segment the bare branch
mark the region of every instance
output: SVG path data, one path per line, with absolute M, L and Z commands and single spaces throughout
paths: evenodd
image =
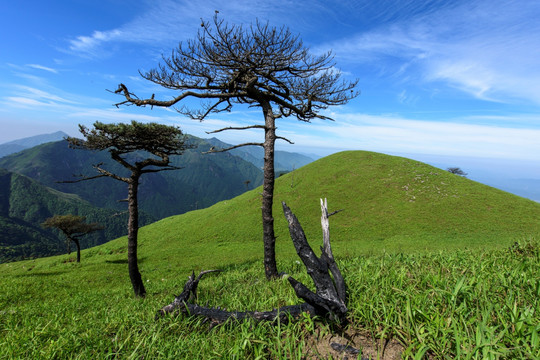
M 293 144 L 295 143 L 290 140 L 284 137 L 278 136 L 276 136 L 276 140 L 277 139 L 283 140 L 289 143 L 289 144 Z
M 163 167 L 156 169 L 145 169 L 141 170 L 141 173 L 151 173 L 163 171 L 178 170 L 182 169 L 185 167 L 170 166 L 168 167 Z
M 243 130 L 256 128 L 261 129 L 265 129 L 265 126 L 263 125 L 250 125 L 252 126 L 238 127 L 228 127 L 212 131 L 205 133 L 210 134 L 217 133 L 228 130 Z
M 104 177 L 108 176 L 107 175 L 101 174 L 100 175 L 92 176 L 85 176 L 80 178 L 76 180 L 72 180 L 56 181 L 56 183 L 76 183 L 88 180 Z
M 203 152 L 203 154 L 215 153 L 224 152 L 241 147 L 250 146 L 259 146 L 264 147 L 264 144 L 262 143 L 245 143 L 241 144 L 233 146 L 223 149 L 216 149 L 213 147 L 208 151 L 207 152 Z

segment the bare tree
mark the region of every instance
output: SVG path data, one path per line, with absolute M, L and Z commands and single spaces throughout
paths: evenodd
M 446 169 L 448 170 L 447 171 L 453 174 L 458 175 L 464 177 L 466 177 L 467 173 L 462 170 L 461 168 L 457 167 L 450 167 Z
M 143 297 L 146 292 L 138 267 L 137 254 L 138 227 L 138 188 L 140 175 L 167 170 L 174 170 L 180 168 L 170 165 L 170 155 L 181 155 L 189 146 L 185 144 L 185 139 L 182 132 L 179 128 L 155 123 L 144 124 L 133 121 L 129 124 L 104 124 L 96 121 L 93 130 L 79 124 L 80 131 L 86 140 L 68 137 L 67 140 L 72 148 L 92 150 L 108 150 L 113 159 L 131 172 L 130 176 L 126 177 L 113 173 L 103 168 L 101 164 L 92 165 L 99 174 L 95 176 L 83 177 L 77 180 L 64 182 L 76 182 L 103 177 L 110 177 L 128 184 L 128 270 L 135 295 Z M 128 160 L 125 155 L 136 151 L 143 151 L 148 157 L 140 159 Z
M 293 35 L 287 27 L 277 28 L 258 22 L 247 27 L 227 24 L 216 15 L 211 22 L 202 22 L 200 30 L 195 38 L 179 45 L 169 57 L 163 57 L 163 62 L 156 68 L 140 75 L 144 78 L 169 90 L 180 91 L 178 95 L 169 100 L 157 100 L 154 95 L 143 100 L 131 92 L 121 83 L 115 92 L 126 98 L 115 105 L 126 105 L 172 107 L 189 98 L 200 99 L 201 103 L 196 109 L 184 105 L 177 108 L 177 112 L 202 122 L 209 114 L 230 111 L 234 104 L 241 104 L 262 109 L 264 123 L 240 127 L 227 127 L 210 132 L 215 133 L 228 130 L 262 129 L 265 133 L 264 142 L 249 142 L 213 151 L 225 151 L 244 146 L 254 145 L 264 147 L 262 210 L 265 273 L 268 279 L 278 277 L 275 255 L 274 219 L 272 211 L 274 187 L 274 146 L 276 140 L 292 141 L 276 135 L 276 119 L 290 117 L 306 122 L 315 118 L 333 120 L 320 113 L 330 106 L 345 104 L 359 94 L 355 89 L 358 80 L 346 81 L 341 79 L 341 73 L 335 69 L 332 52 L 312 56 L 297 35 Z
M 67 240 L 68 253 L 70 253 L 70 242 L 74 242 L 77 248 L 77 262 L 80 262 L 81 257 L 80 252 L 81 249 L 80 244 L 79 237 L 104 228 L 103 226 L 97 223 L 85 223 L 86 217 L 69 214 L 67 215 L 56 215 L 45 220 L 41 225 L 46 228 L 50 228 L 53 227 L 58 229 L 63 232 Z

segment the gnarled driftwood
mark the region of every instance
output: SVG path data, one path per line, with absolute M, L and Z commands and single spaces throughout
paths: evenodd
M 312 292 L 303 284 L 289 275 L 288 280 L 298 297 L 304 300 L 303 304 L 282 307 L 271 311 L 229 311 L 219 308 L 210 308 L 188 303 L 192 295 L 196 295 L 197 286 L 203 275 L 220 270 L 210 270 L 202 271 L 196 278 L 194 272 L 189 278 L 182 293 L 174 298 L 173 302 L 158 311 L 156 318 L 172 312 L 180 311 L 193 316 L 202 316 L 213 324 L 222 323 L 230 319 L 239 320 L 250 318 L 260 321 L 275 321 L 286 322 L 291 318 L 296 318 L 303 312 L 326 317 L 341 323 L 345 322 L 347 311 L 347 299 L 345 282 L 333 256 L 330 243 L 328 218 L 337 212 L 328 213 L 326 200 L 321 200 L 321 223 L 323 231 L 323 243 L 321 256 L 317 257 L 309 245 L 304 232 L 298 220 L 286 204 L 282 203 L 284 213 L 289 225 L 289 232 L 298 255 L 304 264 L 316 287 L 316 291 Z

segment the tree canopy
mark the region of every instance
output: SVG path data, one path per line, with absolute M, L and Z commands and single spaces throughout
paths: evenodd
M 126 100 L 117 104 L 133 104 L 139 106 L 155 106 L 170 107 L 189 97 L 197 98 L 209 101 L 194 109 L 183 105 L 178 111 L 195 119 L 202 120 L 212 113 L 231 110 L 233 103 L 259 106 L 266 102 L 275 104 L 274 118 L 293 116 L 305 122 L 314 118 L 331 119 L 320 112 L 330 106 L 344 104 L 359 94 L 354 90 L 358 81 L 341 80 L 342 73 L 336 69 L 332 53 L 328 52 L 321 55 L 312 55 L 297 35 L 293 35 L 287 27 L 275 28 L 266 23 L 257 22 L 247 27 L 240 25 L 229 25 L 215 15 L 212 22 L 201 22 L 201 29 L 195 38 L 179 44 L 169 57 L 163 56 L 163 62 L 156 68 L 141 74 L 145 79 L 169 89 L 183 91 L 171 100 L 156 100 L 153 95 L 146 99 L 140 99 L 129 91 L 125 84 L 120 84 L 116 92 L 123 95 Z
M 104 227 L 97 223 L 85 223 L 86 217 L 69 214 L 66 215 L 56 215 L 45 220 L 42 224 L 43 227 L 48 228 L 56 228 L 62 231 L 66 237 L 68 242 L 68 253 L 69 251 L 69 242 L 72 241 L 77 245 L 77 262 L 80 262 L 80 246 L 79 237 L 98 230 L 102 230 Z

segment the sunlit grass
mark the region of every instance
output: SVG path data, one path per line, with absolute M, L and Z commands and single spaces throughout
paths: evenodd
M 540 229 L 540 208 L 537 204 L 410 160 L 363 152 L 346 152 L 323 159 L 282 177 L 276 183 L 275 223 L 276 227 L 278 269 L 292 275 L 307 285 L 311 283 L 292 246 L 279 201 L 286 201 L 301 222 L 313 247 L 317 249 L 321 239 L 319 197 L 327 197 L 331 211 L 345 209 L 330 219 L 331 240 L 335 255 L 349 288 L 349 331 L 367 334 L 375 344 L 383 344 L 390 338 L 403 344 L 403 357 L 419 359 L 426 355 L 441 359 L 540 358 L 539 336 L 540 256 L 537 241 Z M 211 328 L 200 319 L 167 317 L 154 321 L 156 311 L 173 300 L 182 288 L 191 270 L 220 269 L 224 271 L 206 275 L 200 283 L 197 303 L 237 310 L 267 310 L 300 302 L 286 280 L 267 282 L 263 275 L 259 188 L 218 205 L 162 220 L 140 230 L 139 263 L 147 291 L 146 299 L 134 299 L 128 275 L 125 237 L 82 252 L 80 265 L 67 255 L 0 265 L 0 359 L 206 359 L 303 358 L 315 355 L 312 343 L 325 335 L 343 330 L 322 321 L 305 318 L 288 325 L 256 324 L 250 321 Z
M 4 275 L 0 287 L 0 358 L 79 358 L 83 359 L 128 358 L 182 358 L 197 359 L 220 358 L 301 358 L 309 352 L 307 338 L 316 335 L 316 327 L 332 331 L 325 323 L 306 318 L 288 325 L 256 324 L 252 321 L 222 325 L 211 329 L 199 319 L 167 317 L 154 321 L 155 312 L 173 299 L 175 293 L 180 292 L 188 273 L 175 274 L 165 267 L 149 271 L 148 265 L 143 265 L 143 273 L 147 278 L 148 295 L 143 301 L 132 297 L 123 263 L 104 260 L 101 264 L 63 263 L 60 258 L 4 264 L 0 269 Z M 511 358 L 535 359 L 540 356 L 540 316 L 539 312 L 540 284 L 540 254 L 538 243 L 529 240 L 509 249 L 488 251 L 474 250 L 422 254 L 386 254 L 342 259 L 338 261 L 349 287 L 350 328 L 369 334 L 376 341 L 393 338 L 404 344 L 404 356 L 411 359 L 425 354 L 440 358 L 484 359 Z M 266 310 L 299 302 L 286 280 L 266 282 L 259 261 L 228 266 L 224 272 L 206 275 L 201 282 L 197 303 L 240 310 L 253 309 Z M 305 270 L 293 260 L 279 263 L 280 268 L 310 284 Z

